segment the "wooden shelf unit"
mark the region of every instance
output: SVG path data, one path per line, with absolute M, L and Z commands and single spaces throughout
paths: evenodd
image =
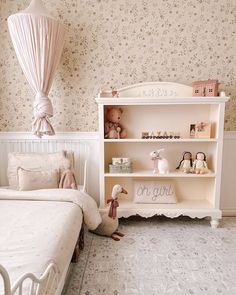
M 106 200 L 110 195 L 112 186 L 117 183 L 123 185 L 129 192 L 127 198 L 120 196 L 120 204 L 118 212 L 119 217 L 128 217 L 132 215 L 140 215 L 144 217 L 149 217 L 155 215 L 165 215 L 169 217 L 176 217 L 180 215 L 202 218 L 207 216 L 211 217 L 211 227 L 218 227 L 218 221 L 221 217 L 220 202 L 221 167 L 222 157 L 224 115 L 225 103 L 229 97 L 192 97 L 192 87 L 180 84 L 165 82 L 151 82 L 138 84 L 124 88 L 118 90 L 120 98 L 112 98 L 110 90 L 101 92 L 96 99 L 99 106 L 100 159 L 100 211 L 107 210 Z M 174 181 L 178 200 L 178 204 L 137 204 L 133 202 L 133 182 L 136 178 L 140 180 L 167 179 Z M 183 151 L 191 151 L 194 157 L 199 150 L 205 152 L 207 156 L 207 161 L 212 172 L 208 174 L 199 175 L 193 174 L 187 174 L 176 172 L 176 168 L 182 156 Z M 120 106 L 124 110 L 121 122 L 127 130 L 127 139 L 104 139 L 105 109 L 110 106 Z M 152 173 L 152 166 L 149 157 L 150 150 L 165 148 L 166 156 L 170 165 L 170 173 L 163 175 Z M 130 157 L 133 163 L 133 173 L 127 174 L 113 174 L 107 173 L 108 167 L 112 157 Z M 189 126 L 198 121 L 212 122 L 212 131 L 211 138 L 189 138 Z M 177 139 L 141 139 L 142 131 L 157 131 L 180 132 L 181 138 Z

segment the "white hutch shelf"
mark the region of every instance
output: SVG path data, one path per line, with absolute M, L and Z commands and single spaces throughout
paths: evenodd
M 100 211 L 107 210 L 106 201 L 110 196 L 113 185 L 119 183 L 127 189 L 128 196 L 120 197 L 118 213 L 119 217 L 128 217 L 134 215 L 139 215 L 145 217 L 150 217 L 154 215 L 164 215 L 172 218 L 183 215 L 195 218 L 211 217 L 211 227 L 217 227 L 222 214 L 220 208 L 220 194 L 223 136 L 225 102 L 228 101 L 229 97 L 192 97 L 192 87 L 176 83 L 162 82 L 152 82 L 150 83 L 142 83 L 119 89 L 119 98 L 112 98 L 111 91 L 101 91 L 96 99 L 99 107 L 100 158 Z M 175 186 L 178 200 L 178 204 L 137 204 L 133 202 L 133 181 L 136 179 L 150 180 L 157 179 L 173 180 Z M 195 155 L 199 150 L 206 153 L 209 167 L 212 172 L 201 175 L 176 172 L 176 168 L 182 156 L 183 151 L 190 151 Z M 121 123 L 127 130 L 127 139 L 104 139 L 105 108 L 110 106 L 120 106 L 123 110 Z M 149 152 L 159 148 L 165 148 L 166 156 L 170 165 L 170 173 L 163 175 L 153 174 Z M 130 157 L 133 163 L 133 173 L 121 174 L 112 174 L 107 172 L 112 157 Z M 211 138 L 189 138 L 189 125 L 198 121 L 210 121 L 212 125 Z M 141 131 L 158 131 L 180 132 L 181 139 L 141 139 Z
M 152 170 L 150 169 L 151 170 L 136 171 L 132 173 L 104 173 L 104 176 L 107 177 L 121 177 L 119 178 L 126 177 L 137 177 L 146 178 L 144 177 L 153 178 L 186 178 L 203 178 L 216 177 L 216 174 L 214 173 L 203 174 L 199 175 L 195 174 L 189 174 L 176 172 L 172 172 L 167 174 L 153 174 Z

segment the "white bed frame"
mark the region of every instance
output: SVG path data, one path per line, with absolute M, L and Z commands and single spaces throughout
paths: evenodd
M 12 287 L 11 288 L 10 280 L 9 276 L 5 268 L 1 265 L 0 266 L 0 274 L 2 275 L 4 284 L 4 294 L 7 295 L 25 295 L 23 292 L 23 286 L 26 281 L 31 283 L 30 284 L 30 288 L 29 295 L 40 294 L 44 294 L 47 292 L 46 294 L 51 295 L 59 294 L 61 293 L 57 293 L 57 288 L 59 284 L 60 280 L 59 279 L 59 272 L 55 263 L 50 263 L 43 274 L 40 278 L 38 278 L 34 275 L 32 273 L 28 273 L 23 275 L 14 283 Z
M 83 191 L 87 191 L 87 167 L 89 159 L 89 154 L 90 146 L 88 141 L 80 138 L 80 136 L 68 136 L 67 138 L 64 136 L 47 137 L 42 139 L 37 139 L 29 134 L 26 138 L 25 133 L 21 136 L 20 132 L 17 140 L 16 137 L 10 138 L 9 133 L 6 137 L 0 136 L 0 164 L 1 185 L 7 185 L 7 179 L 6 175 L 7 167 L 7 154 L 10 152 L 54 152 L 62 150 L 71 150 L 74 152 L 75 164 L 75 172 L 79 185 L 79 189 Z M 64 286 L 70 265 L 70 261 L 68 261 L 60 278 L 58 269 L 56 263 L 50 263 L 47 267 L 42 275 L 38 277 L 31 273 L 24 274 L 11 286 L 9 275 L 5 268 L 0 263 L 0 279 L 2 276 L 4 287 L 5 295 L 60 295 Z M 23 284 L 27 282 L 31 286 L 28 294 L 23 293 Z

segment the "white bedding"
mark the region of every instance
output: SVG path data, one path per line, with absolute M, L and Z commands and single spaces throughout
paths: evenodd
M 88 227 L 92 229 L 97 227 L 101 220 L 95 201 L 87 195 L 78 191 L 57 189 L 22 192 L 6 189 L 0 189 L 0 262 L 9 272 L 12 285 L 22 274 L 29 272 L 39 276 L 44 272 L 48 264 L 52 261 L 56 263 L 62 275 L 65 266 L 71 257 L 80 229 L 83 217 Z M 0 294 L 3 295 L 3 290 L 0 282 Z
M 76 190 L 68 189 L 43 189 L 31 191 L 20 191 L 9 189 L 0 189 L 0 200 L 27 200 L 48 201 L 69 202 L 78 205 L 82 209 L 83 213 L 84 221 L 88 228 L 88 229 L 92 230 L 96 228 L 101 222 L 101 217 L 96 203 L 93 198 L 84 192 Z

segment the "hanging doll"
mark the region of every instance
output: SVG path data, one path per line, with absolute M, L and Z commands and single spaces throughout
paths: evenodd
M 179 169 L 179 171 L 186 173 L 191 173 L 193 170 L 193 165 L 192 156 L 191 152 L 186 151 L 186 152 L 183 153 L 183 157 L 181 161 L 179 163 L 178 167 L 175 169 Z
M 196 159 L 194 161 L 193 165 L 193 169 L 196 174 L 204 174 L 209 172 L 206 160 L 206 156 L 205 153 L 201 152 L 198 152 L 196 155 Z

